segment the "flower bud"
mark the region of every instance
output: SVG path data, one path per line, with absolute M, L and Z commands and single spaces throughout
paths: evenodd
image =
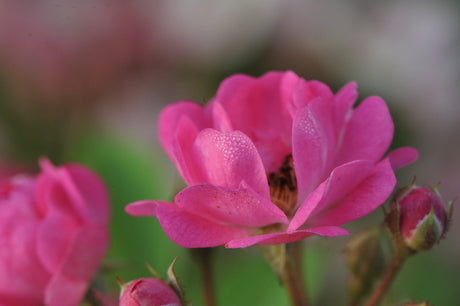
M 181 304 L 180 298 L 176 295 L 175 291 L 160 279 L 152 278 L 143 278 L 127 283 L 121 291 L 120 306 L 137 306 L 150 305 L 154 306 L 167 305 L 175 305 L 180 306 Z
M 436 242 L 438 242 L 447 230 L 452 210 L 452 201 L 447 212 L 440 195 L 437 190 L 437 186 L 432 188 L 422 187 L 418 187 L 413 184 L 401 190 L 395 198 L 392 207 L 392 212 L 397 211 L 398 221 L 392 223 L 398 227 L 389 229 L 394 233 L 396 230 L 408 248 L 414 251 L 418 251 L 431 249 Z
M 377 227 L 362 231 L 354 236 L 346 246 L 343 252 L 348 267 L 351 273 L 348 283 L 348 287 L 352 302 L 351 304 L 358 304 L 360 299 L 368 293 L 372 287 L 374 282 L 382 273 L 386 266 L 386 262 L 385 255 L 389 248 L 388 240 L 382 227 Z
M 159 274 L 146 262 L 147 267 L 154 276 L 156 278 L 142 278 L 124 284 L 120 277 L 117 279 L 121 287 L 119 306 L 159 306 L 163 305 L 174 306 L 180 306 L 188 303 L 185 299 L 183 290 L 178 280 L 174 271 L 174 266 L 177 259 L 176 257 L 168 268 L 168 278 L 167 283 L 160 279 Z

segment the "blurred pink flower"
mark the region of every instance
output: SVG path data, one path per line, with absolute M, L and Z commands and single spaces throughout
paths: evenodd
M 149 17 L 143 14 L 143 6 L 138 2 L 117 0 L 108 2 L 103 0 L 85 1 L 39 1 L 29 2 L 7 1 L 0 2 L 0 63 L 2 67 L 1 73 L 10 90 L 20 97 L 26 96 L 26 100 L 37 99 L 42 103 L 91 103 L 107 89 L 112 89 L 128 71 L 135 69 L 149 62 L 152 56 Z
M 78 165 L 68 165 L 56 168 L 47 160 L 41 160 L 42 171 L 37 177 L 25 176 L 16 176 L 0 185 L 0 259 L 0 305 L 77 305 L 83 297 L 89 283 L 107 249 L 109 240 L 107 229 L 109 210 L 108 196 L 104 185 L 98 177 L 87 169 Z
M 135 306 L 146 305 L 159 306 L 163 305 L 180 306 L 182 302 L 173 289 L 160 279 L 152 278 L 141 278 L 128 283 L 126 288 L 122 290 L 119 305 L 122 306 Z
M 273 244 L 293 242 L 313 235 L 334 236 L 348 234 L 340 225 L 367 215 L 384 202 L 391 193 L 396 183 L 393 170 L 416 160 L 417 152 L 410 148 L 399 149 L 382 159 L 392 140 L 394 127 L 390 114 L 383 100 L 378 97 L 368 97 L 354 111 L 352 107 L 357 97 L 356 84 L 351 82 L 334 95 L 326 85 L 316 81 L 305 81 L 292 72 L 270 72 L 257 79 L 244 75 L 234 75 L 222 83 L 214 99 L 204 108 L 194 102 L 182 101 L 166 107 L 160 115 L 159 134 L 163 146 L 189 187 L 184 189 L 175 197 L 174 204 L 160 201 L 142 201 L 131 204 L 125 209 L 129 214 L 141 216 L 156 216 L 167 235 L 182 247 L 210 247 L 225 244 L 227 248 L 245 247 L 255 244 Z

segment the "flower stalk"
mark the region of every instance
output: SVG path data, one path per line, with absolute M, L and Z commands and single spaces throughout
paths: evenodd
M 406 252 L 396 252 L 394 255 L 392 260 L 386 270 L 384 274 L 375 288 L 373 292 L 367 301 L 364 305 L 367 306 L 374 306 L 378 305 L 385 294 L 388 290 L 395 277 L 401 268 L 405 260 L 410 254 Z
M 195 249 L 191 249 L 193 255 L 198 264 L 201 275 L 201 288 L 202 292 L 203 304 L 207 306 L 212 306 L 216 305 L 214 289 L 214 280 L 212 260 L 212 248 L 197 248 Z
M 299 241 L 294 243 L 288 244 L 286 246 L 286 254 L 283 272 L 283 283 L 287 291 L 292 305 L 299 306 L 304 306 L 308 305 L 308 298 L 305 281 L 303 276 L 302 251 L 302 245 Z

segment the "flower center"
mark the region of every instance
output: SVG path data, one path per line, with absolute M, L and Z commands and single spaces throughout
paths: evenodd
M 282 165 L 277 173 L 273 172 L 268 174 L 268 180 L 270 191 L 271 201 L 276 205 L 289 217 L 291 216 L 292 212 L 296 205 L 297 199 L 297 182 L 295 174 L 293 162 L 291 153 L 286 157 Z

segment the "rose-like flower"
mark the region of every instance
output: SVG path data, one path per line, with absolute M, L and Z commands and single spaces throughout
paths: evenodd
M 36 176 L 15 176 L 0 185 L 0 305 L 77 305 L 83 297 L 89 283 L 108 247 L 108 237 L 107 226 L 109 211 L 108 199 L 105 186 L 95 174 L 80 165 L 68 165 L 56 168 L 48 160 L 41 160 L 42 172 Z
M 140 306 L 144 305 L 159 306 L 163 305 L 180 306 L 182 302 L 173 289 L 160 279 L 152 278 L 143 278 L 141 279 L 135 280 L 126 284 L 126 288 L 123 288 L 121 292 L 120 302 L 119 306 Z
M 368 97 L 355 109 L 351 109 L 357 97 L 356 83 L 347 84 L 335 96 L 326 85 L 316 81 L 305 81 L 292 72 L 270 72 L 257 79 L 243 75 L 232 76 L 222 83 L 216 95 L 205 108 L 191 101 L 182 101 L 166 107 L 160 115 L 159 132 L 161 143 L 189 186 L 180 192 L 172 203 L 157 201 L 139 201 L 125 208 L 129 214 L 141 216 L 156 216 L 167 235 L 182 247 L 210 247 L 225 244 L 227 248 L 245 247 L 255 244 L 273 244 L 294 242 L 312 235 L 334 236 L 348 234 L 340 225 L 367 215 L 384 202 L 393 190 L 396 182 L 393 170 L 416 160 L 417 152 L 410 148 L 397 149 L 383 158 L 392 140 L 394 127 L 388 108 L 380 97 Z
M 411 250 L 418 251 L 431 249 L 440 239 L 447 230 L 451 214 L 452 201 L 447 212 L 437 188 L 418 187 L 414 183 L 406 188 L 401 189 L 394 199 L 390 216 L 394 216 L 399 219 L 394 224 L 396 228 L 389 229 L 401 236 L 405 243 Z M 395 209 L 398 213 L 394 214 Z

